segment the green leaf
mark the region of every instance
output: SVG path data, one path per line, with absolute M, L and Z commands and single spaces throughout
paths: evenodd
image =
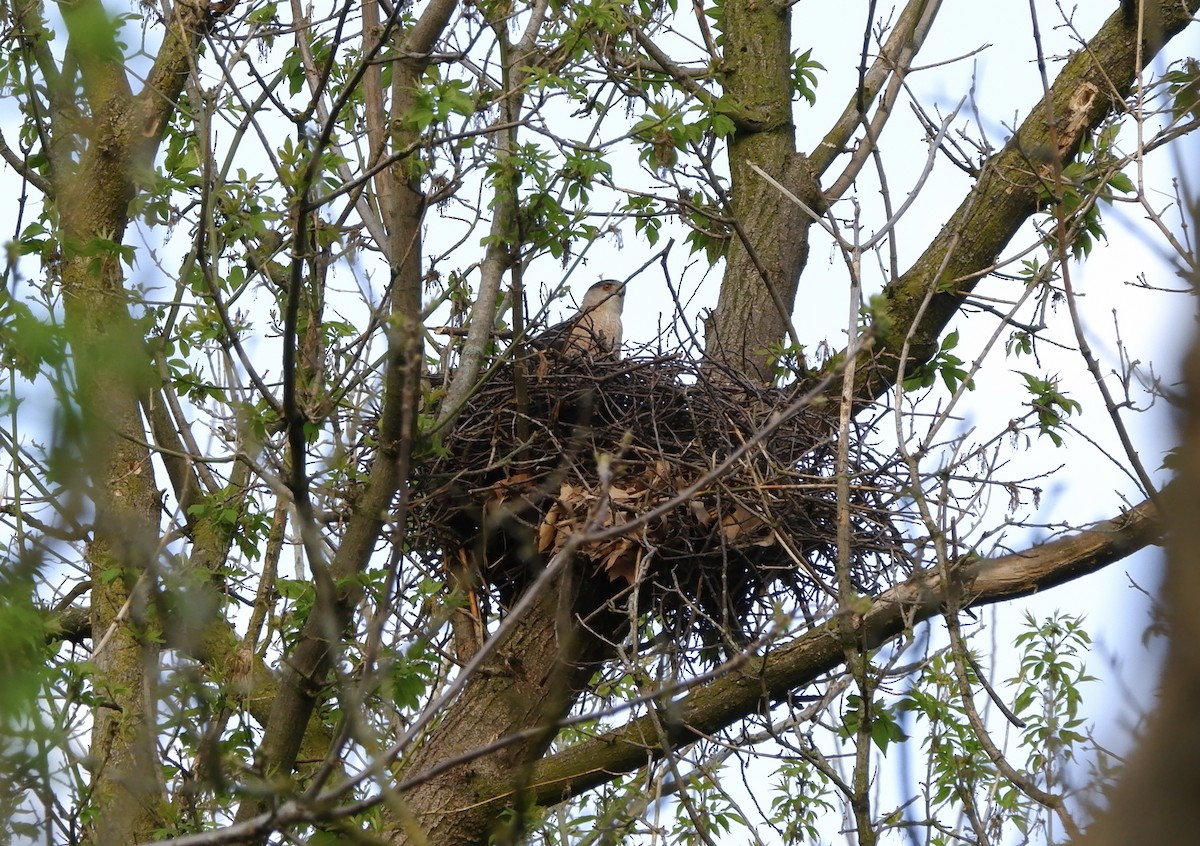
M 1168 84 L 1168 91 L 1172 101 L 1171 111 L 1174 120 L 1179 121 L 1189 114 L 1193 117 L 1200 117 L 1200 62 L 1193 58 L 1184 59 L 1181 69 L 1166 73 L 1163 78 Z
M 792 87 L 795 95 L 793 99 L 804 99 L 810 106 L 815 105 L 817 81 L 816 70 L 824 71 L 825 67 L 821 63 L 811 59 L 812 47 L 794 58 L 792 66 Z
M 15 718 L 28 717 L 37 711 L 37 699 L 47 672 L 44 613 L 39 610 L 34 601 L 34 588 L 32 582 L 22 574 L 0 571 L 0 678 L 4 679 L 0 687 L 0 727 L 6 726 Z M 14 751 L 10 742 L 6 754 Z
M 1115 173 L 1108 181 L 1107 185 L 1114 190 L 1124 193 L 1135 193 L 1135 186 L 1131 178 L 1122 172 Z

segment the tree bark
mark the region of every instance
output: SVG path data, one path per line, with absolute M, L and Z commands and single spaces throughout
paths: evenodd
M 524 827 L 526 811 L 535 804 L 531 779 L 534 763 L 542 756 L 557 733 L 557 722 L 565 715 L 611 647 L 579 621 L 581 616 L 589 616 L 578 573 L 586 564 L 576 561 L 549 585 L 510 636 L 498 645 L 468 682 L 457 700 L 446 707 L 444 720 L 404 761 L 400 782 L 416 782 L 416 786 L 398 793 L 389 825 L 391 843 L 442 845 L 515 842 Z M 475 757 L 471 754 L 509 736 L 518 739 L 489 755 Z
M 723 70 L 724 95 L 732 100 L 737 127 L 728 151 L 731 181 L 728 209 L 735 226 L 717 306 L 706 322 L 706 354 L 727 368 L 759 385 L 772 382 L 775 353 L 787 334 L 801 272 L 807 259 L 810 218 L 798 205 L 773 199 L 763 202 L 773 189 L 750 168 L 755 163 L 817 211 L 822 210 L 819 184 L 808 169 L 807 159 L 796 151 L 792 107 L 790 4 L 747 0 L 731 0 L 725 4 Z
M 672 702 L 664 727 L 669 741 L 677 747 L 704 738 L 767 706 L 769 702 L 813 682 L 844 663 L 846 629 L 869 650 L 911 629 L 918 623 L 942 613 L 947 598 L 953 593 L 962 607 L 978 607 L 1029 595 L 1097 571 L 1161 539 L 1163 523 L 1154 505 L 1147 500 L 1119 517 L 1096 525 L 1077 534 L 1018 553 L 993 559 L 962 560 L 953 570 L 954 585 L 946 585 L 935 570 L 924 570 L 873 600 L 852 617 L 834 619 L 805 633 L 794 641 L 763 656 L 750 658 L 718 679 L 701 684 Z M 620 728 L 543 760 L 533 771 L 538 801 L 549 806 L 640 768 L 664 753 L 654 716 L 639 718 Z
M 162 49 L 141 93 L 133 97 L 107 11 L 95 0 L 62 8 L 71 54 L 78 59 L 87 109 L 85 146 L 77 166 L 56 156 L 51 176 L 62 235 L 64 320 L 77 384 L 82 426 L 79 444 L 95 510 L 93 539 L 85 551 L 91 573 L 94 692 L 101 704 L 94 710 L 91 751 L 93 762 L 92 800 L 96 822 L 91 837 L 99 844 L 126 844 L 149 839 L 162 823 L 164 808 L 156 745 L 157 730 L 153 701 L 158 657 L 155 632 L 163 622 L 152 619 L 146 601 L 158 552 L 160 503 L 140 408 L 153 379 L 141 333 L 129 314 L 120 255 L 138 168 L 149 166 L 209 19 L 205 7 L 182 1 L 175 8 Z M 61 110 L 54 109 L 53 138 L 66 141 L 73 129 Z
M 1066 63 L 1045 98 L 1031 112 L 1002 150 L 985 162 L 976 185 L 913 267 L 884 288 L 885 311 L 874 320 L 875 348 L 863 352 L 859 373 L 860 395 L 878 398 L 895 384 L 899 373 L 902 349 L 907 341 L 906 372 L 930 359 L 938 349 L 940 336 L 978 282 L 988 274 L 1002 251 L 1039 206 L 1039 191 L 1053 184 L 1053 161 L 1066 165 L 1075 157 L 1081 144 L 1105 119 L 1124 110 L 1124 99 L 1139 71 L 1136 29 L 1128 26 L 1118 9 L 1091 40 Z M 1187 26 L 1200 6 L 1200 0 L 1147 0 L 1147 19 L 1153 21 L 1141 46 L 1141 62 L 1148 63 L 1167 42 Z M 842 355 L 830 362 L 830 367 L 841 367 Z

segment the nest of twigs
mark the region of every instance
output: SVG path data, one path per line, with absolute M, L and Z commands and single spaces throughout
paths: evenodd
M 549 360 L 539 352 L 520 366 L 504 365 L 478 390 L 444 442 L 444 454 L 426 464 L 413 501 L 413 516 L 431 540 L 454 560 L 474 563 L 486 595 L 506 608 L 570 537 L 585 534 L 575 558 L 606 602 L 637 592 L 638 613 L 651 613 L 675 636 L 699 632 L 706 643 L 740 643 L 759 634 L 778 606 L 808 614 L 837 591 L 836 409 L 827 403 L 804 406 L 764 435 L 776 412 L 794 404 L 802 390 L 764 390 L 711 383 L 694 363 L 658 357 L 617 361 Z M 896 489 L 889 459 L 873 453 L 860 430 L 850 453 L 851 582 L 861 593 L 879 591 L 902 559 L 900 535 L 890 513 Z M 629 529 L 597 539 L 589 536 L 619 525 Z

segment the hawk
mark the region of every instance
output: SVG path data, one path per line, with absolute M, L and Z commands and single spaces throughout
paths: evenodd
M 603 280 L 592 285 L 586 293 L 576 314 L 567 320 L 553 326 L 531 339 L 531 345 L 538 349 L 552 350 L 568 358 L 596 359 L 601 358 L 619 358 L 622 335 L 622 311 L 626 284 L 613 280 Z

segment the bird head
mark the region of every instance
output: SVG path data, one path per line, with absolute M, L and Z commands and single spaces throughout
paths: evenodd
M 603 280 L 592 285 L 586 293 L 580 305 L 580 312 L 590 311 L 597 308 L 604 304 L 612 304 L 607 307 L 615 307 L 619 311 L 622 307 L 626 289 L 625 283 L 615 280 Z

